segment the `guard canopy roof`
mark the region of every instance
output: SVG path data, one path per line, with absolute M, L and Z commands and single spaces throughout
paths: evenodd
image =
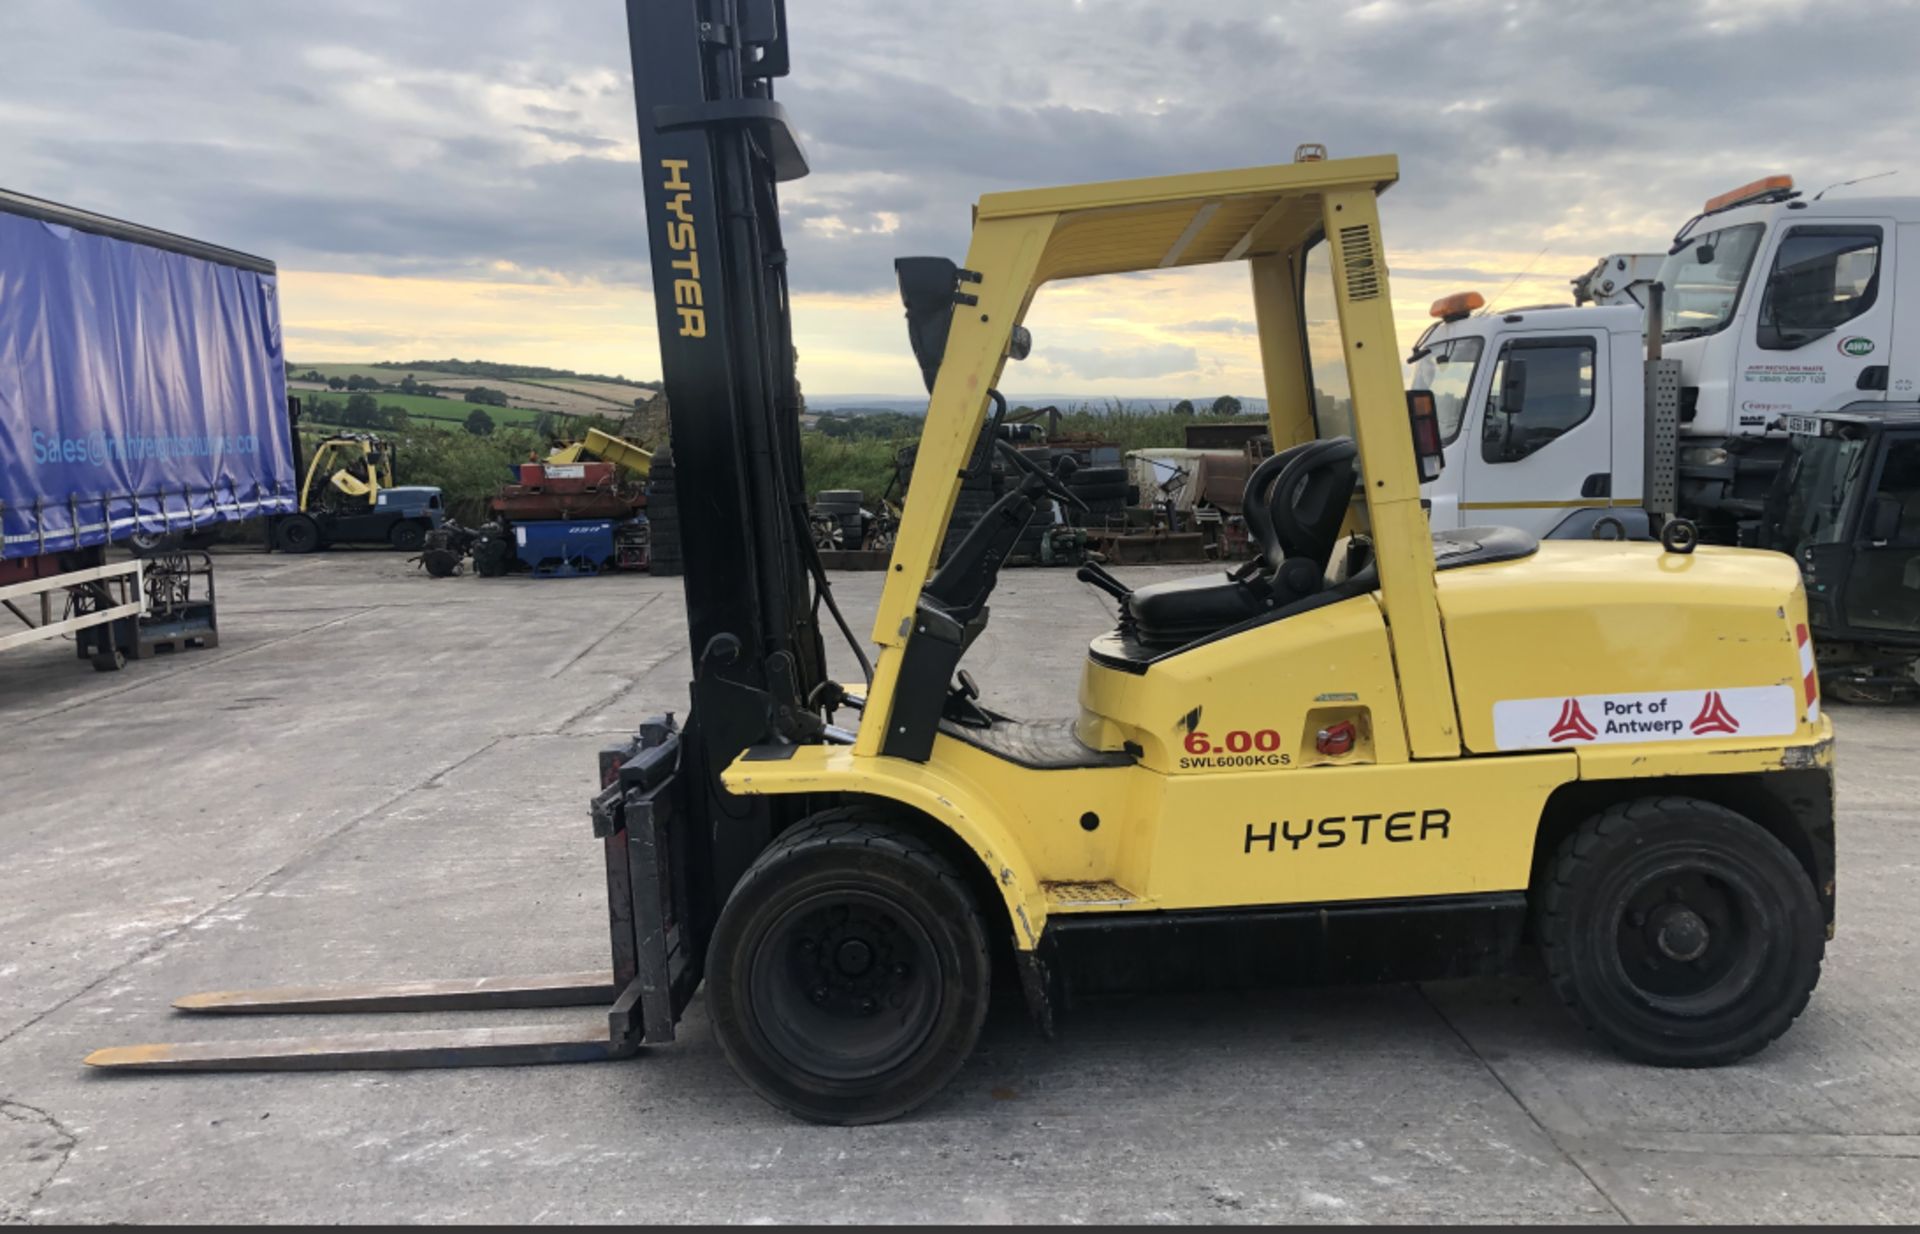
M 983 195 L 976 209 L 977 223 L 1050 215 L 1058 216 L 1037 269 L 1035 282 L 1216 263 L 1301 249 L 1321 231 L 1325 193 L 1359 189 L 1383 191 L 1398 179 L 1397 157 L 1388 155 L 1321 161 Z

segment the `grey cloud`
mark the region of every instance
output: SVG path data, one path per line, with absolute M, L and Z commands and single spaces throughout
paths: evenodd
M 1087 379 L 1123 378 L 1136 379 L 1194 373 L 1199 367 L 1198 355 L 1193 348 L 1170 344 L 1159 345 L 1118 349 L 1092 348 L 1048 347 L 1040 358 L 1043 366 Z
M 1217 317 L 1210 319 L 1180 323 L 1167 328 L 1177 332 L 1219 333 L 1237 335 L 1251 335 L 1257 333 L 1257 324 L 1251 320 L 1233 317 Z
M 586 150 L 625 150 L 626 144 L 610 138 L 587 132 L 563 129 L 548 125 L 522 125 L 516 126 L 522 131 L 531 132 L 562 144 L 572 145 Z
M 786 191 L 795 289 L 873 291 L 890 285 L 892 258 L 910 252 L 963 255 L 970 203 L 983 191 L 1281 161 L 1300 140 L 1325 141 L 1336 155 L 1398 151 L 1403 182 L 1382 200 L 1389 250 L 1534 252 L 1550 229 L 1572 230 L 1536 272 L 1574 273 L 1600 252 L 1659 244 L 1711 192 L 1778 169 L 1820 185 L 1898 163 L 1920 88 L 1907 63 L 1920 35 L 1920 11 L 1896 0 L 1837 7 L 1520 3 L 1401 4 L 1373 17 L 1313 0 L 1224 0 L 1202 7 L 1129 0 L 1084 5 L 1061 0 L 813 0 L 792 7 L 795 75 L 778 87 L 813 155 L 815 175 Z M 531 5 L 515 0 L 347 0 L 281 6 L 249 0 L 5 0 L 0 10 L 8 73 L 0 82 L 0 161 L 8 186 L 260 252 L 295 267 L 487 277 L 497 261 L 554 277 L 643 280 L 647 258 L 620 5 L 613 0 Z M 1438 266 L 1395 269 L 1408 277 L 1502 277 Z

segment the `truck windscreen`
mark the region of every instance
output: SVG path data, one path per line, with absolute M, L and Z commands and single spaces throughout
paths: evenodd
M 1413 367 L 1408 383 L 1409 389 L 1424 389 L 1433 393 L 1443 444 L 1449 444 L 1456 439 L 1460 430 L 1478 362 L 1483 351 L 1483 339 L 1476 337 L 1465 337 L 1444 341 L 1431 345 Z
M 1657 280 L 1666 287 L 1662 320 L 1663 340 L 1673 341 L 1715 333 L 1726 326 L 1733 315 L 1763 233 L 1763 226 L 1752 222 L 1689 236 L 1663 261 Z

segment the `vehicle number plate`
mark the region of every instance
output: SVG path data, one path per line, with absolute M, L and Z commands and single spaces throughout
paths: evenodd
M 1790 434 L 1820 436 L 1820 421 L 1817 417 L 1809 416 L 1787 416 L 1786 421 L 1787 430 Z

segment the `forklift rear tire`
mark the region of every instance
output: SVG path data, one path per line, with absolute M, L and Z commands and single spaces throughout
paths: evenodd
M 1623 1057 L 1652 1065 L 1691 1068 L 1725 1065 L 1756 1053 L 1784 1033 L 1807 1004 L 1820 975 L 1827 929 L 1811 876 L 1781 841 L 1752 821 L 1717 804 L 1683 796 L 1620 802 L 1591 819 L 1563 844 L 1544 879 L 1539 900 L 1539 938 L 1553 987 L 1578 1018 Z
M 928 845 L 890 823 L 883 812 L 858 807 L 817 813 L 783 834 L 756 860 L 730 895 L 712 938 L 706 974 L 711 1016 L 721 1045 L 736 1072 L 766 1100 L 808 1121 L 846 1126 L 882 1122 L 914 1109 L 938 1092 L 960 1068 L 977 1041 L 988 1005 L 990 964 L 980 913 L 960 875 Z
M 394 548 L 406 552 L 418 552 L 424 548 L 426 540 L 426 529 L 417 523 L 407 522 L 398 522 L 391 528 L 388 537 L 390 545 Z
M 295 554 L 312 553 L 320 547 L 321 539 L 317 523 L 309 515 L 295 514 L 286 517 L 278 526 L 276 534 L 277 547 L 282 551 Z

